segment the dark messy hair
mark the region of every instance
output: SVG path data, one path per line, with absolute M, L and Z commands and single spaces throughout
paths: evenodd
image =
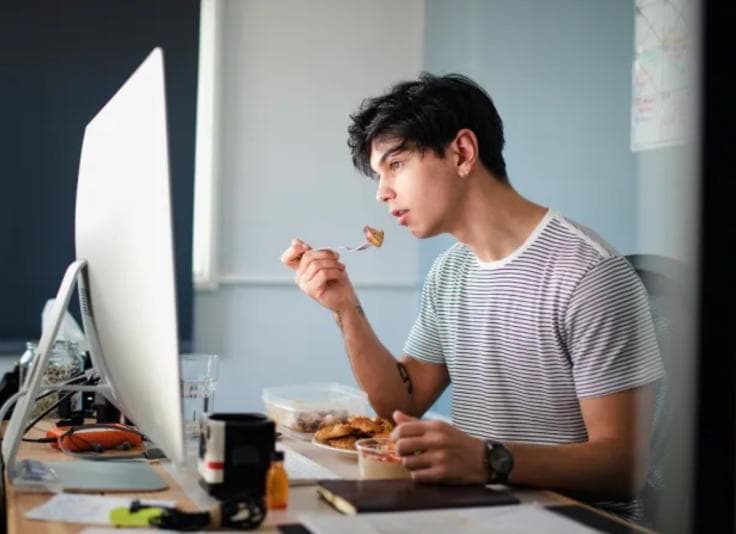
M 348 142 L 354 166 L 367 176 L 375 176 L 370 164 L 372 142 L 377 139 L 398 139 L 407 147 L 423 152 L 431 148 L 439 157 L 444 157 L 445 149 L 460 129 L 467 128 L 474 132 L 478 140 L 479 157 L 485 167 L 502 182 L 507 183 L 508 179 L 502 151 L 504 142 L 502 121 L 489 95 L 471 79 L 459 74 L 436 76 L 425 72 L 420 75 L 418 80 L 398 83 L 383 95 L 373 98 L 365 99 L 356 113 L 350 116 L 352 122 L 348 129 Z

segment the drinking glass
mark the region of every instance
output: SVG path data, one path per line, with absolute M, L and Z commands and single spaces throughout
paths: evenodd
M 201 420 L 204 413 L 213 411 L 214 397 L 218 375 L 218 356 L 214 354 L 181 354 L 181 384 L 184 436 L 185 452 L 196 452 L 200 434 Z

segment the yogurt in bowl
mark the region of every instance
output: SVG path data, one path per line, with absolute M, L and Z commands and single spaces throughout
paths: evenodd
M 359 467 L 360 479 L 386 479 L 411 478 L 409 471 L 404 467 L 398 454 L 395 443 L 388 438 L 366 438 L 356 441 L 355 446 L 358 452 Z

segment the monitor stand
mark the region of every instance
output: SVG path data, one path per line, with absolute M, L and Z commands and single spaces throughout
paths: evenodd
M 19 391 L 4 404 L 0 412 L 3 417 L 14 401 L 16 405 L 2 439 L 2 456 L 9 482 L 19 489 L 34 491 L 152 491 L 164 489 L 169 486 L 142 460 L 107 460 L 103 461 L 73 460 L 48 463 L 30 459 L 17 460 L 17 453 L 30 417 L 35 397 L 46 391 L 93 391 L 101 394 L 117 405 L 113 390 L 109 384 L 103 383 L 95 386 L 67 385 L 46 386 L 41 383 L 50 359 L 51 350 L 75 286 L 78 283 L 85 332 L 90 348 L 93 366 L 103 379 L 108 375 L 101 358 L 96 357 L 101 350 L 92 315 L 87 287 L 87 264 L 85 260 L 76 260 L 67 268 L 51 310 L 51 318 L 41 336 L 37 353 L 24 384 L 20 384 Z

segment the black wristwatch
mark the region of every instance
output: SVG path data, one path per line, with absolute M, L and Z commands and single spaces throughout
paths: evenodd
M 493 484 L 507 482 L 514 465 L 513 454 L 503 444 L 490 440 L 485 440 L 485 447 L 484 463 L 488 477 L 486 483 Z

